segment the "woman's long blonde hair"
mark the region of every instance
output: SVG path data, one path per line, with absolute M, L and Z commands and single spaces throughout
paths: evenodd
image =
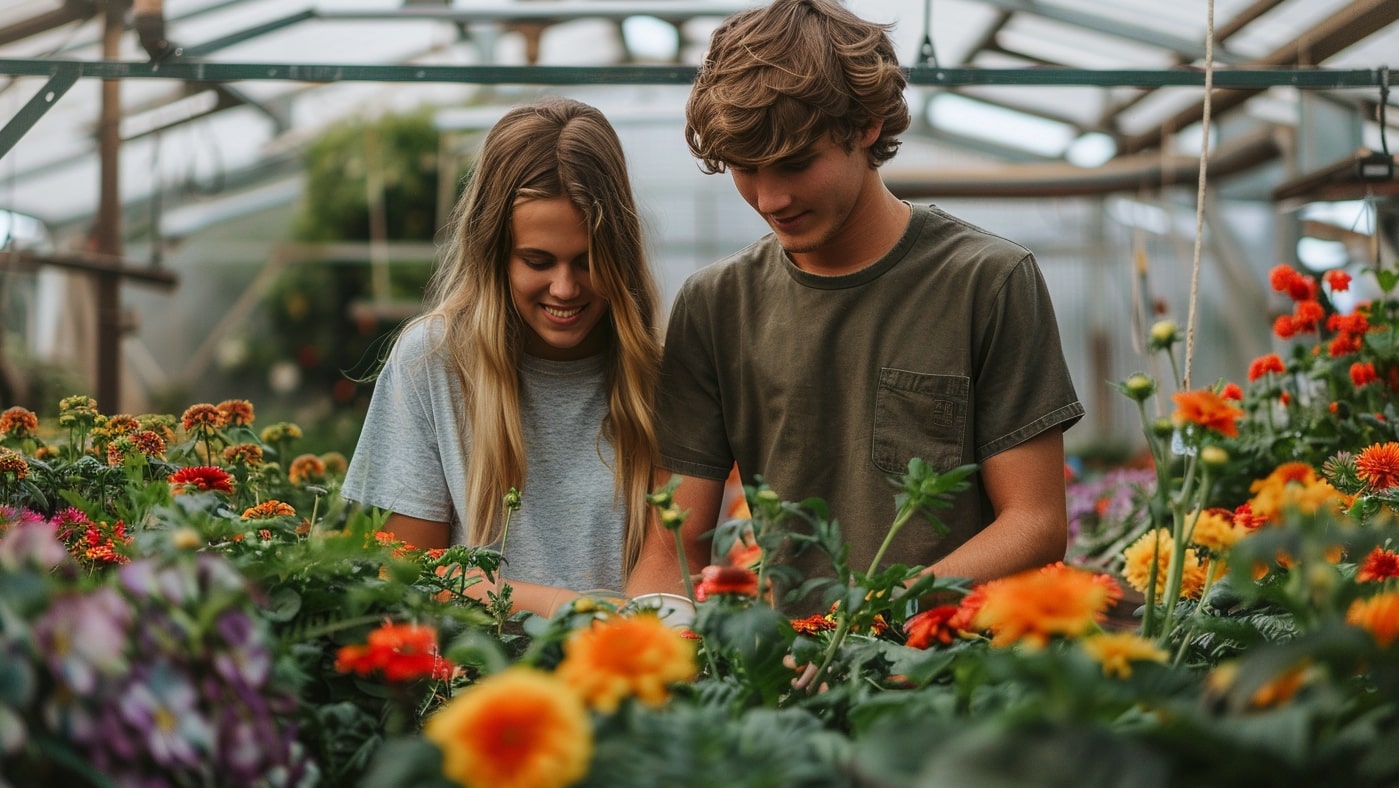
M 567 197 L 581 213 L 589 232 L 589 267 L 593 286 L 610 305 L 608 355 L 609 411 L 602 433 L 614 446 L 616 493 L 626 506 L 623 573 L 629 573 L 639 554 L 647 516 L 645 497 L 650 490 L 656 454 L 652 402 L 659 368 L 658 295 L 644 252 L 641 228 L 621 145 L 613 127 L 597 109 L 569 98 L 551 98 L 511 109 L 487 134 L 469 185 L 454 209 L 450 249 L 429 283 L 426 320 L 437 321 L 445 352 L 464 392 L 464 413 L 471 435 L 468 457 L 466 508 L 471 521 L 465 524 L 470 545 L 492 544 L 502 533 L 504 496 L 513 486 L 525 494 L 526 460 L 520 410 L 518 370 L 525 330 L 513 305 L 507 271 L 513 244 L 511 218 L 517 200 Z

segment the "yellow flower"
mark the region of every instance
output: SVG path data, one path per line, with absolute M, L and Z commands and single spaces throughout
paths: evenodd
M 991 631 L 993 646 L 1007 646 L 1021 643 L 1033 649 L 1046 645 L 1052 635 L 1075 637 L 1094 629 L 1106 616 L 1106 610 L 1122 593 L 1115 583 L 1106 577 L 1059 564 L 985 583 L 982 587 L 983 600 L 973 619 L 974 629 Z
M 443 775 L 465 786 L 500 788 L 553 788 L 572 784 L 584 776 L 592 756 L 593 742 L 588 714 L 580 699 L 553 675 L 518 665 L 486 678 L 462 692 L 427 720 L 423 734 L 443 751 Z
M 1367 630 L 1382 648 L 1388 648 L 1399 634 L 1399 593 L 1391 592 L 1376 595 L 1367 599 L 1356 599 L 1350 606 L 1346 614 L 1346 623 Z
M 1080 641 L 1084 651 L 1101 664 L 1104 675 L 1127 679 L 1131 674 L 1131 662 L 1151 661 L 1164 663 L 1168 656 L 1166 651 L 1156 646 L 1154 642 L 1128 632 L 1093 634 Z
M 1195 519 L 1190 542 L 1216 555 L 1221 555 L 1234 545 L 1249 532 L 1245 529 L 1235 525 L 1233 515 L 1228 509 L 1212 508 L 1199 513 Z M 1187 516 L 1187 524 L 1194 515 Z
M 666 701 L 668 684 L 693 680 L 697 674 L 694 644 L 654 615 L 637 615 L 596 621 L 590 627 L 576 631 L 564 645 L 564 658 L 556 670 L 560 679 L 579 694 L 590 707 L 608 713 L 615 710 L 623 698 L 633 695 L 646 704 L 657 706 Z
M 1168 529 L 1161 528 L 1144 534 L 1124 551 L 1123 578 L 1137 591 L 1145 593 L 1151 581 L 1153 566 L 1157 567 L 1155 571 L 1155 592 L 1158 604 L 1164 594 L 1174 551 L 1174 539 Z M 1184 552 L 1180 594 L 1182 598 L 1197 598 L 1203 589 L 1206 569 L 1195 549 L 1187 548 Z
M 1279 466 L 1267 477 L 1253 482 L 1249 488 L 1254 497 L 1249 503 L 1255 517 L 1272 522 L 1277 522 L 1287 508 L 1295 508 L 1305 514 L 1311 514 L 1324 507 L 1344 507 L 1350 504 L 1349 498 L 1332 486 L 1329 482 L 1317 476 L 1315 470 L 1305 463 L 1289 462 Z

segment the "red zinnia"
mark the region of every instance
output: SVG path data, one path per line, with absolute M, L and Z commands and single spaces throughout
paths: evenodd
M 1335 358 L 1359 352 L 1364 347 L 1360 335 L 1344 332 L 1333 338 L 1328 348 L 1329 357 Z
M 1310 332 L 1316 330 L 1319 324 L 1325 316 L 1325 309 L 1315 300 L 1308 299 L 1298 301 L 1294 313 L 1294 325 L 1299 332 Z
M 1357 476 L 1373 488 L 1377 490 L 1399 487 L 1399 443 L 1390 441 L 1382 444 L 1374 444 L 1362 450 L 1355 460 Z
M 1333 292 L 1343 292 L 1348 290 L 1351 281 L 1351 277 L 1347 272 L 1337 269 L 1328 271 L 1324 275 L 1324 280 Z
M 1371 362 L 1357 362 L 1352 364 L 1349 371 L 1352 382 L 1356 388 L 1360 388 L 1371 383 L 1375 382 L 1379 379 L 1373 363 Z
M 1248 372 L 1248 381 L 1253 382 L 1269 373 L 1283 373 L 1285 369 L 1284 362 L 1278 354 L 1272 353 L 1255 359 L 1250 365 Z
M 1244 397 L 1243 391 L 1237 384 L 1230 382 L 1225 385 L 1221 392 L 1222 398 L 1238 401 L 1242 401 Z
M 953 643 L 958 638 L 959 632 L 949 624 L 960 608 L 956 605 L 942 605 L 918 613 L 906 621 L 904 627 L 907 637 L 906 644 L 912 648 L 927 649 L 935 643 L 946 645 Z
M 1369 553 L 1354 579 L 1358 582 L 1377 582 L 1392 578 L 1399 577 L 1399 553 L 1377 547 Z
M 710 565 L 702 569 L 700 582 L 695 590 L 696 601 L 704 601 L 713 595 L 732 594 L 756 598 L 758 591 L 756 573 L 745 567 Z
M 171 485 L 173 494 L 180 494 L 189 492 L 214 491 L 229 494 L 233 493 L 233 481 L 231 476 L 221 468 L 210 466 L 193 466 L 180 469 L 166 478 Z
M 1295 323 L 1294 318 L 1290 315 L 1280 315 L 1275 320 L 1273 328 L 1275 334 L 1282 339 L 1289 339 L 1296 335 L 1299 330 Z
M 432 627 L 413 624 L 385 624 L 369 634 L 366 645 L 343 646 L 337 654 L 336 669 L 341 672 L 353 672 L 363 676 L 378 672 L 391 682 L 405 682 L 424 678 L 449 679 L 453 670 L 453 664 L 438 654 L 437 633 Z

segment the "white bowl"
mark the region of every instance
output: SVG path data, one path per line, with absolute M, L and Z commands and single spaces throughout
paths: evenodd
M 689 599 L 683 596 L 669 593 L 651 593 L 635 597 L 627 604 L 627 609 L 635 611 L 646 610 L 654 610 L 661 620 L 673 628 L 688 628 L 693 622 L 695 615 L 695 608 Z

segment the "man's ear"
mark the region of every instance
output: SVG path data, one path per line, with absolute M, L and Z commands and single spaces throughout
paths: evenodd
M 858 138 L 858 147 L 862 149 L 869 149 L 879 137 L 882 132 L 882 121 L 872 124 L 863 130 Z

